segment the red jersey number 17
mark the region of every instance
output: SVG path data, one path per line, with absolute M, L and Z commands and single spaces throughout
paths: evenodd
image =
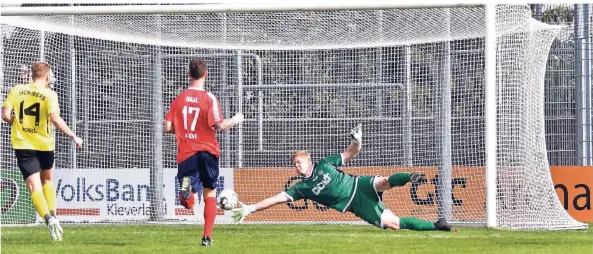
M 197 123 L 198 117 L 200 110 L 200 108 L 196 107 L 192 107 L 184 106 L 183 109 L 182 113 L 183 113 L 184 128 L 187 132 L 188 128 L 188 124 L 190 124 L 190 132 L 191 132 L 195 131 L 195 127 Z M 186 133 L 186 135 L 190 134 L 188 138 L 193 138 L 191 139 L 197 138 L 197 134 L 193 134 Z M 188 121 L 188 115 L 191 121 L 191 125 Z M 193 119 L 191 115 L 192 115 L 193 113 Z

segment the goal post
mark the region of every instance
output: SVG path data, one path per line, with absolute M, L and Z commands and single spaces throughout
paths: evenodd
M 222 150 L 220 188 L 234 188 L 243 202 L 251 203 L 288 188 L 297 180 L 287 159 L 292 149 L 309 149 L 315 159 L 341 152 L 347 146 L 347 129 L 362 121 L 366 142 L 357 160 L 343 170 L 354 174 L 387 175 L 396 172 L 421 171 L 427 174 L 428 182 L 396 189 L 385 194 L 385 204 L 401 217 L 414 216 L 430 220 L 441 218 L 460 224 L 478 224 L 496 228 L 559 229 L 587 228 L 570 217 L 560 204 L 551 181 L 544 140 L 543 81 L 548 51 L 559 28 L 532 20 L 527 5 L 400 4 L 359 2 L 339 4 L 228 4 L 35 7 L 1 7 L 3 85 L 0 94 L 4 97 L 13 84 L 20 82 L 15 67 L 38 59 L 39 51 L 52 65 L 59 79 L 57 90 L 66 120 L 85 138 L 86 148 L 76 151 L 63 136 L 57 135 L 56 181 L 59 210 L 67 222 L 78 223 L 170 223 L 201 222 L 202 204 L 190 212 L 178 204 L 174 139 L 162 131 L 161 120 L 171 101 L 187 83 L 187 61 L 192 57 L 205 57 L 209 67 L 208 89 L 220 98 L 226 118 L 238 111 L 244 112 L 247 121 L 233 130 L 219 135 Z M 306 200 L 273 208 L 246 218 L 248 223 L 360 223 L 354 216 L 336 213 L 316 203 Z M 2 123 L 2 174 L 17 178 L 19 173 L 10 148 L 9 127 Z M 22 224 L 31 213 L 9 208 L 2 224 Z M 231 223 L 230 212 L 219 211 L 217 223 Z
M 486 114 L 485 123 L 485 142 L 486 156 L 485 160 L 486 176 L 486 227 L 495 227 L 498 225 L 496 216 L 497 206 L 497 201 L 496 197 L 497 193 L 497 118 L 497 95 L 496 72 L 496 51 L 497 47 L 496 24 L 496 6 L 491 4 L 485 6 L 486 19 L 485 54 L 485 108 Z

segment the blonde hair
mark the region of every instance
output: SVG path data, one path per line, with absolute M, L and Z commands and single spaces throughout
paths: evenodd
M 34 62 L 31 67 L 31 77 L 33 80 L 37 79 L 42 78 L 48 75 L 50 71 L 50 65 L 46 62 L 40 61 L 36 61 L 38 62 Z
M 293 163 L 295 158 L 302 156 L 306 156 L 310 158 L 310 153 L 305 150 L 299 150 L 294 152 L 293 152 L 290 159 L 291 164 Z

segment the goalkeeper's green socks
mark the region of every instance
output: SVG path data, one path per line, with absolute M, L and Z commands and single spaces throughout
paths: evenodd
M 43 185 L 43 193 L 48 205 L 49 212 L 52 217 L 56 217 L 56 205 L 57 207 L 56 200 L 56 189 L 53 183 L 50 182 Z
M 48 222 L 51 217 L 49 211 L 48 207 L 47 202 L 41 190 L 34 190 L 31 194 L 31 199 L 34 206 L 40 216 L 44 218 L 46 223 Z
M 396 173 L 387 178 L 389 179 L 388 180 L 390 187 L 400 186 L 404 186 L 410 179 L 411 174 L 409 173 Z
M 424 231 L 435 230 L 435 226 L 434 223 L 427 221 L 415 218 L 414 218 L 408 217 L 410 218 L 401 218 L 400 221 L 400 228 L 402 229 L 406 229 L 418 231 Z

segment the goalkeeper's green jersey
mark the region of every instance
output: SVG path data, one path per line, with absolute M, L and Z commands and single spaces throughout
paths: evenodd
M 342 166 L 342 157 L 340 153 L 329 157 L 323 158 L 316 164 L 310 176 L 304 178 L 299 182 L 284 192 L 293 201 L 305 198 L 315 201 L 320 204 L 337 210 L 344 213 L 352 199 L 355 190 L 356 178 L 337 169 L 337 167 Z

